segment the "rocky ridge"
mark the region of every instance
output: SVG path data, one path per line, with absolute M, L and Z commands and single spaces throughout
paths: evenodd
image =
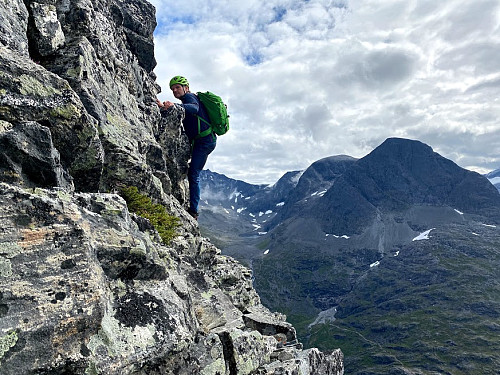
M 340 349 L 325 354 L 316 349 L 303 350 L 293 328 L 281 314 L 273 313 L 264 307 L 253 287 L 251 272 L 231 258 L 221 255 L 219 250 L 199 233 L 197 225 L 184 210 L 186 169 L 190 149 L 180 129 L 183 112 L 176 110 L 162 119 L 153 100 L 160 89 L 155 82 L 153 34 L 155 23 L 154 7 L 145 0 L 51 0 L 29 1 L 0 2 L 0 373 L 5 374 L 257 374 L 343 374 L 343 361 Z M 133 186 L 167 208 L 169 213 L 180 218 L 182 224 L 171 244 L 163 244 L 150 223 L 128 211 L 125 201 L 116 193 L 123 186 Z

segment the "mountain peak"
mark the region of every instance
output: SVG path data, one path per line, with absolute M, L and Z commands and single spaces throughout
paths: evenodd
M 378 203 L 379 197 L 386 202 L 405 202 L 411 204 L 426 204 L 447 205 L 477 213 L 491 206 L 498 206 L 498 200 L 494 191 L 493 186 L 489 186 L 487 179 L 475 172 L 469 171 L 460 167 L 450 160 L 445 158 L 433 151 L 431 147 L 421 142 L 397 138 L 389 138 L 371 153 L 359 161 L 350 177 L 350 181 L 365 181 L 363 192 L 365 196 L 374 198 L 371 203 Z M 367 185 L 373 189 L 371 191 L 366 189 Z

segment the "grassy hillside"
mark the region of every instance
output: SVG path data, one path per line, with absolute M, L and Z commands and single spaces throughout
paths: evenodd
M 432 231 L 429 240 L 416 241 L 398 250 L 398 256 L 388 256 L 352 284 L 352 290 L 339 298 L 338 309 L 333 322 L 307 327 L 315 318 L 317 310 L 308 311 L 286 308 L 290 321 L 296 326 L 303 341 L 309 346 L 316 346 L 324 350 L 341 347 L 345 355 L 346 373 L 353 374 L 497 374 L 500 366 L 500 252 L 499 229 L 477 223 L 469 225 L 451 225 Z M 307 270 L 294 276 L 300 279 L 308 279 Z M 329 278 L 324 271 L 325 279 L 329 280 L 335 277 L 334 271 Z M 291 293 L 304 292 L 291 289 Z

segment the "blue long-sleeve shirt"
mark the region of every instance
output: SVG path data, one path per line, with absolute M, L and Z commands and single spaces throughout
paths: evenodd
M 198 98 L 194 93 L 189 92 L 180 98 L 182 102 L 181 106 L 185 109 L 186 116 L 183 121 L 184 130 L 190 141 L 194 140 L 199 133 L 204 131 L 210 126 L 205 122 L 200 120 L 200 128 L 198 131 L 198 119 L 197 115 L 204 119 L 208 122 L 210 122 L 209 117 L 204 106 L 203 106 Z M 205 138 L 211 142 L 215 139 L 215 135 L 213 134 L 203 138 L 199 138 L 199 141 L 205 141 Z

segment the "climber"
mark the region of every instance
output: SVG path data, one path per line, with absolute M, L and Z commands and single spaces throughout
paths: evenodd
M 184 130 L 191 144 L 191 159 L 188 171 L 188 177 L 190 196 L 188 212 L 196 221 L 199 215 L 198 208 L 200 197 L 200 173 L 204 167 L 209 154 L 216 148 L 216 135 L 213 133 L 203 136 L 202 132 L 208 129 L 209 118 L 205 108 L 194 93 L 190 92 L 188 80 L 181 76 L 176 76 L 171 79 L 169 84 L 175 98 L 181 100 L 182 104 L 177 104 L 184 108 L 186 114 L 183 123 Z M 162 102 L 157 99 L 156 102 L 159 107 L 161 112 L 165 111 L 174 106 L 174 103 L 167 101 Z M 205 120 L 206 121 L 199 121 L 198 116 Z

